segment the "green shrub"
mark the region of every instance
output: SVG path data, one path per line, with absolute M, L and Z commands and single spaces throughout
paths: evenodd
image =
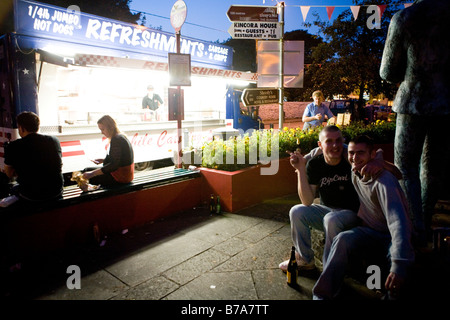
M 281 158 L 289 156 L 289 152 L 300 148 L 301 154 L 306 154 L 311 150 L 317 146 L 319 133 L 323 127 L 312 129 L 305 131 L 299 128 L 288 128 L 286 127 L 281 130 L 268 129 L 255 131 L 250 135 L 249 133 L 233 138 L 227 140 L 217 139 L 203 144 L 201 150 L 202 167 L 228 171 L 234 171 L 261 163 L 267 163 L 273 158 Z M 346 142 L 358 135 L 365 134 L 373 138 L 376 144 L 387 143 L 393 143 L 395 135 L 395 122 L 382 121 L 378 120 L 376 122 L 366 125 L 361 122 L 354 122 L 347 126 L 340 127 Z

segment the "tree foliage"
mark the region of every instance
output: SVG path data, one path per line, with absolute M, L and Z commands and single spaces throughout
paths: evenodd
M 252 39 L 234 39 L 230 38 L 221 44 L 229 46 L 233 48 L 233 70 L 256 72 L 257 70 L 256 51 L 256 41 Z
M 367 92 L 374 96 L 382 93 L 391 99 L 395 91 L 395 87 L 384 82 L 379 75 L 379 69 L 390 20 L 395 12 L 399 10 L 399 6 L 391 6 L 399 1 L 381 0 L 376 4 L 389 4 L 383 14 L 379 28 L 368 29 L 367 23 L 373 16 L 374 12 L 367 12 L 367 6 L 362 6 L 357 20 L 355 21 L 350 10 L 346 10 L 336 18 L 332 24 L 318 20 L 313 23 L 319 28 L 325 39 L 323 43 L 314 48 L 312 55 L 313 63 L 306 71 L 305 79 L 307 79 L 308 89 L 305 93 L 309 98 L 312 92 L 319 89 L 323 91 L 326 97 L 330 98 L 336 94 L 348 95 L 354 92 L 359 93 L 359 100 L 363 102 L 363 93 Z M 362 1 L 353 1 L 357 4 L 362 5 Z
M 0 0 L 0 35 L 13 31 L 13 0 Z

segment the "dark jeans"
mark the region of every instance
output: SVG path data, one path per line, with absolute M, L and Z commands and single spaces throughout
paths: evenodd
M 99 175 L 89 179 L 89 183 L 93 185 L 100 185 L 103 187 L 112 187 L 122 185 L 122 183 L 117 182 L 114 178 L 110 173 L 104 173 L 106 174 Z M 100 168 L 102 167 L 87 167 L 89 168 L 85 168 L 82 172 L 86 172 L 95 170 Z

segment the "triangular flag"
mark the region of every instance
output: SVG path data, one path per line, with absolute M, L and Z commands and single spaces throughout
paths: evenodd
M 355 20 L 357 20 L 358 14 L 359 14 L 360 6 L 351 6 L 350 8 L 353 14 Z
M 304 21 L 306 21 L 306 19 L 308 12 L 310 8 L 310 6 L 301 6 L 301 8 L 300 6 L 301 10 Z
M 331 17 L 335 8 L 336 7 L 326 7 L 326 9 L 328 16 L 329 20 L 331 20 Z
M 377 5 L 380 11 L 380 21 L 381 19 L 383 14 L 387 6 L 388 5 Z
M 404 6 L 404 8 L 406 8 L 410 7 L 413 3 L 405 3 Z

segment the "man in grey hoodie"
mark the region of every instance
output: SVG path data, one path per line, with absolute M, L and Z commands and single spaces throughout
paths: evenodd
M 358 213 L 360 224 L 355 228 L 340 233 L 334 238 L 327 261 L 325 261 L 323 271 L 313 289 L 313 298 L 317 300 L 335 298 L 339 291 L 351 256 L 382 249 L 389 254 L 391 264 L 390 271 L 385 283 L 385 287 L 392 296 L 398 294 L 406 279 L 408 268 L 414 261 L 414 252 L 411 242 L 412 225 L 409 219 L 406 198 L 397 178 L 385 169 L 377 178 L 365 179 L 357 169 L 375 157 L 372 140 L 365 135 L 354 139 L 348 144 L 348 157 L 353 169 L 352 176 L 352 181 L 360 199 L 360 207 Z

